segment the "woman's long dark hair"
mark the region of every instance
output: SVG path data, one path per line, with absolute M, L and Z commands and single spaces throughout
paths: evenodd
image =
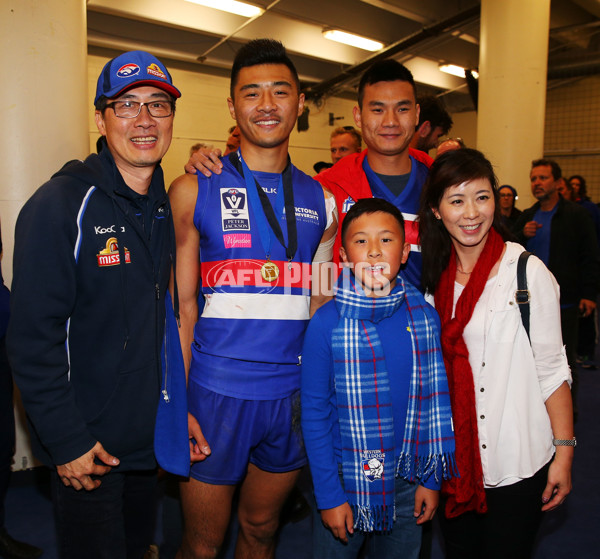
M 434 293 L 443 270 L 447 267 L 451 253 L 452 241 L 442 221 L 435 217 L 433 210 L 438 208 L 444 194 L 449 187 L 456 186 L 468 181 L 479 179 L 487 179 L 491 184 L 495 205 L 495 211 L 493 226 L 505 240 L 512 238 L 502 222 L 499 205 L 498 182 L 491 164 L 480 151 L 467 148 L 445 152 L 435 160 L 430 170 L 421 195 L 420 209 L 418 214 L 420 243 L 423 263 L 422 278 L 422 284 L 428 292 Z

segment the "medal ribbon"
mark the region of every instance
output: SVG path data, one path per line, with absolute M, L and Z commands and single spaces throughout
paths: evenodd
M 248 195 L 258 227 L 262 245 L 269 261 L 272 242 L 272 233 L 274 233 L 277 239 L 285 249 L 287 260 L 291 262 L 297 250 L 297 232 L 292 180 L 292 171 L 289 159 L 280 179 L 274 210 L 266 194 L 247 166 L 239 150 L 235 153 L 229 154 L 229 160 L 244 179 L 246 183 Z M 286 247 L 282 229 L 277 216 L 281 216 L 284 206 L 286 219 L 288 243 Z

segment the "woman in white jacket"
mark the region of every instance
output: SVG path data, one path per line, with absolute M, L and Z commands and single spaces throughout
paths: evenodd
M 517 261 L 523 249 L 520 245 L 506 241 L 508 234 L 501 224 L 496 179 L 491 164 L 476 150 L 464 149 L 445 153 L 434 162 L 424 189 L 419 217 L 420 241 L 423 258 L 423 285 L 434 297 L 442 324 L 442 344 L 450 389 L 456 441 L 456 457 L 460 476 L 443 484 L 445 518 L 441 518 L 447 558 L 526 558 L 531 556 L 534 541 L 543 513 L 560 505 L 571 490 L 571 468 L 575 443 L 570 385 L 571 378 L 563 346 L 560 327 L 559 288 L 553 276 L 536 256 L 530 256 L 527 266 L 527 278 L 530 295 L 530 339 L 525 329 L 515 295 L 517 288 Z

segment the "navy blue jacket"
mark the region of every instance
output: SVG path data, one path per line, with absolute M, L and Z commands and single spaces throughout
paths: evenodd
M 172 217 L 160 166 L 154 173 L 147 198 L 139 196 L 124 183 L 109 151 L 106 147 L 99 155 L 90 155 L 84 162 L 74 161 L 68 163 L 34 194 L 21 211 L 16 226 L 11 311 L 7 340 L 10 361 L 33 431 L 34 452 L 46 465 L 63 464 L 82 456 L 99 441 L 107 451 L 120 459 L 119 471 L 154 468 L 153 433 L 160 386 L 160 351 L 164 325 L 164 295 L 168 284 L 174 247 Z
M 9 317 L 9 308 L 10 294 L 8 288 L 5 286 L 2 274 L 1 262 L 0 264 L 0 339 L 4 338 L 7 329 Z M 2 244 L 1 231 L 0 234 L 0 257 L 2 253 Z
M 560 299 L 561 305 L 577 305 L 582 298 L 595 301 L 598 293 L 598 286 L 600 282 L 600 265 L 599 252 L 593 223 L 587 211 L 577 204 L 566 200 L 560 196 L 557 209 L 552 219 L 550 237 L 550 254 L 548 267 L 556 279 L 560 287 Z M 540 206 L 538 202 L 530 208 L 523 210 L 513 229 L 519 243 L 526 247 L 528 239 L 524 236 L 523 231 L 525 224 L 532 220 Z

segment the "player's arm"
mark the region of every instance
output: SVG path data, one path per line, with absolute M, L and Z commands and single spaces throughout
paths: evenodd
M 200 240 L 199 233 L 193 222 L 194 213 L 198 191 L 198 183 L 195 175 L 183 175 L 176 179 L 172 184 L 169 190 L 169 195 L 173 216 L 176 239 L 176 271 L 181 325 L 179 332 L 186 374 L 188 378 L 191 359 L 191 349 L 194 327 L 198 319 L 198 299 L 200 280 L 199 246 Z M 190 457 L 192 462 L 204 460 L 210 453 L 210 449 L 194 416 L 188 413 L 188 425 L 190 441 Z
M 334 267 L 332 262 L 333 256 L 333 248 L 337 234 L 338 224 L 338 213 L 334 195 L 324 187 L 323 188 L 327 218 L 326 229 L 322 237 L 318 248 L 312 263 L 312 280 L 311 293 L 310 316 L 312 317 L 315 311 L 326 302 L 332 298 L 333 294 L 333 284 L 336 276 L 334 272 Z
M 176 240 L 176 272 L 181 323 L 180 337 L 186 372 L 188 375 L 191 358 L 191 346 L 193 339 L 193 330 L 198 317 L 198 307 L 197 300 L 199 288 L 200 267 L 199 256 L 199 233 L 193 222 L 194 213 L 198 191 L 198 186 L 196 177 L 192 175 L 184 175 L 177 178 L 170 187 L 169 195 L 173 216 Z

